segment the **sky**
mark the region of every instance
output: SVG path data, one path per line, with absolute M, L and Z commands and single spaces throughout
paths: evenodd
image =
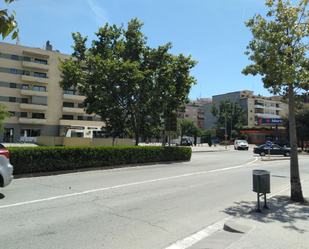
M 144 23 L 142 30 L 143 34 L 148 37 L 147 45 L 154 48 L 172 41 L 173 47 L 170 52 L 176 55 L 182 53 L 186 56 L 190 55 L 199 63 L 190 71 L 197 81 L 197 85 L 193 86 L 188 97 L 192 100 L 199 98 L 210 98 L 215 95 L 244 90 L 251 90 L 257 95 L 272 96 L 264 87 L 260 76 L 245 76 L 241 72 L 247 65 L 252 64 L 244 53 L 252 37 L 250 30 L 245 26 L 244 22 L 249 20 L 256 13 L 261 13 L 264 17 L 268 9 L 264 0 L 20 0 L 10 4 L 8 9 L 16 11 L 16 21 L 18 21 L 20 45 L 24 46 L 44 48 L 47 41 L 53 46 L 53 50 L 58 50 L 65 54 L 72 54 L 73 50 L 71 46 L 73 45 L 72 33 L 80 32 L 83 37 L 88 36 L 89 46 L 92 40 L 96 39 L 95 32 L 106 24 L 119 26 L 123 24 L 125 28 L 131 19 L 137 18 Z M 8 37 L 2 41 L 9 43 L 17 43 Z M 3 0 L 0 4 L 0 8 L 7 8 Z

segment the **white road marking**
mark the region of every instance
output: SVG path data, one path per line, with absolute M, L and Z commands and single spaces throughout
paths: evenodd
M 235 169 L 249 166 L 253 163 L 259 159 L 255 158 L 255 160 L 246 164 L 215 170 L 205 171 L 175 176 L 156 179 L 138 182 L 119 185 L 108 187 L 96 189 L 85 191 L 79 192 L 63 195 L 46 198 L 29 201 L 12 204 L 4 205 L 0 206 L 0 210 L 1 209 L 13 207 L 42 202 L 60 199 L 67 198 L 75 196 L 104 191 L 121 188 L 126 187 L 134 186 L 151 183 L 170 180 L 175 179 L 193 176 L 206 174 L 218 172 Z
M 190 247 L 200 241 L 204 239 L 214 233 L 218 231 L 223 229 L 224 223 L 230 219 L 231 219 L 231 217 L 227 217 L 217 222 L 198 232 L 190 236 L 178 241 L 167 247 L 164 249 L 185 249 Z

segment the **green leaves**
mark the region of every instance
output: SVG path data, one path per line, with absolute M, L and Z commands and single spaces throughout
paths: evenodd
M 156 49 L 147 46 L 147 38 L 141 31 L 143 24 L 136 17 L 128 23 L 127 29 L 114 25 L 110 26 L 107 24 L 96 33 L 97 39 L 93 40 L 90 48 L 86 47 L 87 38 L 83 38 L 80 33 L 72 34 L 74 42 L 74 51 L 70 60 L 60 60 L 59 68 L 62 73 L 62 80 L 60 86 L 67 89 L 76 89 L 86 96 L 85 103 L 87 113 L 94 113 L 101 116 L 106 125 L 106 130 L 114 136 L 134 131 L 136 139 L 138 145 L 139 131 L 149 132 L 160 125 L 162 115 L 165 116 L 178 109 L 188 100 L 188 96 L 191 86 L 196 84 L 196 80 L 190 74 L 190 70 L 198 63 L 192 60 L 190 56 L 186 57 L 182 54 L 174 55 L 168 52 L 173 44 L 169 43 Z
M 9 14 L 9 13 L 8 9 L 3 9 L 1 10 L 0 11 L 0 34 L 1 34 L 3 39 L 13 32 L 12 36 L 12 40 L 13 39 L 17 38 L 19 30 L 18 28 L 17 30 L 18 23 L 15 21 L 14 16 L 17 13 L 13 10 L 12 9 L 13 14 Z M 5 0 L 6 4 L 9 4 L 17 0 Z
M 283 1 L 267 0 L 265 4 L 270 9 L 267 15 L 268 20 L 258 14 L 245 23 L 250 29 L 254 38 L 249 43 L 248 49 L 245 53 L 253 63 L 245 68 L 242 72 L 246 75 L 250 74 L 255 75 L 259 74 L 263 76 L 262 78 L 265 88 L 269 88 L 274 93 L 285 92 L 287 84 L 294 84 L 295 87 L 303 89 L 307 88 L 304 84 L 304 79 L 307 83 L 308 68 L 306 66 L 305 70 L 300 70 L 307 59 L 306 55 L 308 48 L 308 39 L 309 35 L 308 22 L 308 11 L 306 8 L 309 0 L 300 1 L 297 6 L 291 5 L 291 1 Z

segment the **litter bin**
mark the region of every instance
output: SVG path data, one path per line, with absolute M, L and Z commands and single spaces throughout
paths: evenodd
M 262 194 L 270 193 L 270 171 L 266 170 L 253 170 L 253 191 L 259 193 L 264 193 Z

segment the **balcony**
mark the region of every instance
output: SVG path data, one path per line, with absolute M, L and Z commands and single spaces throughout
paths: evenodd
M 23 50 L 23 54 L 35 57 L 45 58 L 49 58 L 50 56 L 46 54 L 35 52 L 27 50 Z
M 31 96 L 35 96 L 46 97 L 48 96 L 48 92 L 39 91 L 35 91 L 31 90 L 21 89 L 20 95 Z
M 42 125 L 46 124 L 46 119 L 42 119 L 28 118 L 19 118 L 19 123 L 24 124 L 37 124 Z
M 63 113 L 76 114 L 85 114 L 85 112 L 83 108 L 77 108 L 63 107 L 62 109 Z
M 79 101 L 83 102 L 85 100 L 85 96 L 79 95 L 63 94 L 63 99 L 66 100 L 72 100 Z
M 49 83 L 49 79 L 48 78 L 34 77 L 35 76 L 22 75 L 22 81 L 25 82 L 39 83 L 43 84 L 47 84 Z
M 49 70 L 49 66 L 47 65 L 36 63 L 24 61 L 23 60 L 22 65 L 25 68 L 35 69 L 36 70 L 47 71 Z
M 47 111 L 47 106 L 35 104 L 21 103 L 20 105 L 20 109 L 24 110 L 28 110 L 43 111 Z
M 262 113 L 255 113 L 255 117 L 262 118 L 281 118 L 281 115 L 272 114 Z
M 99 127 L 105 126 L 105 123 L 101 121 L 96 121 L 80 120 L 70 120 L 60 119 L 59 121 L 59 125 L 70 126 L 76 125 L 77 126 L 101 126 Z

